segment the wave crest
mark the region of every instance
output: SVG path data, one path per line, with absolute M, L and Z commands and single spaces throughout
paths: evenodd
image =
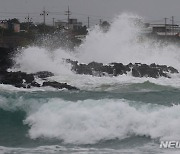
M 102 140 L 119 139 L 123 139 L 133 135 L 150 137 L 154 139 L 156 138 L 165 139 L 176 139 L 180 138 L 180 123 L 179 125 L 180 115 L 179 111 L 180 109 L 180 105 L 169 107 L 160 106 L 154 105 L 137 105 L 137 103 L 129 102 L 125 100 L 114 100 L 108 99 L 96 100 L 87 100 L 74 102 L 68 101 L 64 101 L 60 99 L 51 99 L 49 102 L 41 106 L 38 111 L 29 115 L 24 122 L 30 126 L 29 135 L 32 139 L 41 138 L 46 138 L 63 140 L 65 143 L 82 144 L 92 144 L 98 142 Z

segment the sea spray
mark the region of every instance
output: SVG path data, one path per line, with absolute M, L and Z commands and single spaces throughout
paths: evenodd
M 29 115 L 24 122 L 30 126 L 29 134 L 31 138 L 35 139 L 38 138 L 46 138 L 63 140 L 65 143 L 82 144 L 94 144 L 102 140 L 106 140 L 117 139 L 121 140 L 128 137 L 134 136 L 144 136 L 149 137 L 153 139 L 179 139 L 180 130 L 180 126 L 178 121 L 180 120 L 179 105 L 170 107 L 161 106 L 153 105 L 149 105 L 141 104 L 137 102 L 132 102 L 125 100 L 121 99 L 117 100 L 110 99 L 94 100 L 87 100 L 74 102 L 61 100 L 62 99 L 50 99 L 47 103 L 43 104 L 37 111 Z
M 79 52 L 79 59 L 85 63 L 94 61 L 99 62 L 107 63 L 116 62 L 121 62 L 125 64 L 138 62 L 143 63 L 149 64 L 154 63 L 173 66 L 179 69 L 180 67 L 179 63 L 180 59 L 179 51 L 180 49 L 179 47 L 173 44 L 167 43 L 168 44 L 163 43 L 147 38 L 143 36 L 143 28 L 137 24 L 137 20 L 142 18 L 131 14 L 122 14 L 115 19 L 111 26 L 110 30 L 106 33 L 96 28 L 90 32 L 85 41 L 78 50 Z
M 70 67 L 68 70 L 68 65 L 66 64 L 64 60 L 67 59 L 74 59 L 73 55 L 71 53 L 60 48 L 56 50 L 50 51 L 44 48 L 36 47 L 30 47 L 26 49 L 24 49 L 19 53 L 18 53 L 14 59 L 15 63 L 14 67 L 10 70 L 16 71 L 20 70 L 21 71 L 29 73 L 33 73 L 41 71 L 49 71 L 57 75 L 61 74 L 72 73 L 70 70 Z
M 166 44 L 157 42 L 144 36 L 143 35 L 144 39 L 142 39 L 142 33 L 143 29 L 141 24 L 137 24 L 137 21 L 141 22 L 141 18 L 135 15 L 129 14 L 122 14 L 114 19 L 108 32 L 104 32 L 97 26 L 92 30 L 89 33 L 86 38 L 80 46 L 73 51 L 70 51 L 60 48 L 56 50 L 49 50 L 49 48 L 35 47 L 29 47 L 25 49 L 19 54 L 14 58 L 15 64 L 14 69 L 29 72 L 46 71 L 50 71 L 56 74 L 63 74 L 70 71 L 70 66 L 68 69 L 62 61 L 67 58 L 80 61 L 79 62 L 89 63 L 93 61 L 105 63 L 105 64 L 113 62 L 120 62 L 124 64 L 133 63 L 142 63 L 149 64 L 153 63 L 172 66 L 180 70 L 180 48 L 173 44 L 168 43 Z

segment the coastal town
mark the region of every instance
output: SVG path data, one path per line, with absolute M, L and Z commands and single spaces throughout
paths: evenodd
M 64 44 L 69 46 L 72 48 L 77 45 L 81 44 L 82 39 L 84 39 L 88 33 L 88 31 L 90 28 L 90 17 L 88 16 L 85 24 L 76 18 L 72 18 L 71 15 L 72 14 L 68 6 L 68 10 L 63 14 L 68 18 L 65 20 L 60 20 L 53 18 L 53 23 L 46 23 L 46 19 L 50 13 L 44 9 L 39 15 L 43 17 L 41 22 L 35 23 L 32 19 L 29 14 L 24 19 L 24 21 L 21 21 L 17 18 L 8 19 L 4 19 L 0 15 L 0 47 L 15 48 L 19 46 L 25 46 L 39 41 L 36 40 L 41 36 L 45 37 L 45 36 L 49 35 L 59 37 L 62 45 Z M 139 21 L 141 25 L 142 34 L 147 36 L 154 37 L 161 39 L 171 40 L 179 40 L 180 32 L 180 28 L 178 24 L 175 24 L 175 20 L 172 15 L 171 20 L 171 23 L 168 22 L 168 18 L 164 18 L 164 22 L 154 23 Z M 99 18 L 99 22 L 95 24 L 99 26 L 107 32 L 112 22 L 110 22 Z
M 53 12 L 46 11 L 45 9 L 38 15 L 42 17 L 41 19 L 43 20 L 36 22 L 38 21 L 33 21 L 33 18 L 32 18 L 29 13 L 26 17 L 25 16 L 23 21 L 21 18 L 21 20 L 16 17 L 11 19 L 6 19 L 0 16 L 0 47 L 15 48 L 20 46 L 24 46 L 32 44 L 34 44 L 40 41 L 40 37 L 46 38 L 47 36 L 50 37 L 48 36 L 54 37 L 52 36 L 58 37 L 61 45 L 65 45 L 71 48 L 80 44 L 82 39 L 84 39 L 88 33 L 88 29 L 90 28 L 90 21 L 92 25 L 92 22 L 89 16 L 87 18 L 87 22 L 85 23 L 76 18 L 71 16 L 72 14 L 68 5 L 68 7 L 67 11 L 64 11 L 64 15 L 67 19 L 56 19 L 53 17 L 52 23 L 47 23 L 47 19 Z M 100 23 L 96 23 L 96 25 L 100 25 L 103 29 L 107 29 L 111 25 L 108 21 L 100 19 L 98 19 Z

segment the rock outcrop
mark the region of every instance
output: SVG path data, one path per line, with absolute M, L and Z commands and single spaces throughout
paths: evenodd
M 24 88 L 39 87 L 43 87 L 48 86 L 59 89 L 65 89 L 63 88 L 70 90 L 77 90 L 79 89 L 75 87 L 67 84 L 68 83 L 59 83 L 54 81 L 50 81 L 52 82 L 45 80 L 49 77 L 54 76 L 54 74 L 50 72 L 46 71 L 39 72 L 32 74 L 28 74 L 24 72 L 19 71 L 17 72 L 8 72 L 7 69 L 12 67 L 13 66 L 13 62 L 12 59 L 11 59 L 15 52 L 14 49 L 0 47 L 0 84 L 5 84 L 12 85 L 19 88 Z M 43 80 L 44 81 L 42 85 L 36 82 L 35 78 L 39 78 Z
M 70 90 L 79 90 L 79 89 L 73 86 L 69 85 L 66 83 L 61 83 L 54 81 L 46 81 L 46 78 L 52 76 L 53 74 L 54 73 L 43 71 L 45 72 L 38 72 L 34 74 L 28 74 L 24 72 L 20 72 L 20 71 L 18 72 L 4 72 L 0 74 L 0 84 L 7 84 L 12 85 L 19 88 L 23 88 L 40 87 L 45 87 L 47 86 L 52 87 L 58 89 L 65 89 L 63 88 Z M 42 85 L 36 82 L 35 78 L 37 78 L 38 77 L 44 80 Z
M 132 73 L 132 76 L 137 77 L 150 77 L 154 78 L 165 77 L 170 78 L 170 74 L 179 73 L 178 70 L 170 66 L 162 65 L 157 65 L 154 63 L 149 65 L 145 64 L 137 63 L 134 64 L 130 63 L 128 65 L 124 65 L 121 63 L 111 63 L 107 65 L 101 64 L 103 63 L 92 62 L 88 64 L 79 64 L 78 61 L 73 61 L 68 59 L 67 62 L 71 64 L 72 65 L 72 69 L 75 73 L 79 74 L 83 74 L 97 76 L 103 76 L 107 75 L 112 76 L 124 75 L 122 74 Z
M 46 81 L 48 82 L 44 82 L 42 86 L 48 86 L 59 89 L 63 89 L 64 88 L 70 90 L 79 90 L 79 89 L 73 86 L 71 86 L 66 83 L 59 83 L 55 81 Z
M 145 64 L 137 63 L 134 64 L 130 63 L 127 65 L 125 65 L 121 63 L 112 63 L 105 65 L 102 63 L 92 62 L 88 64 L 77 63 L 79 62 L 77 61 L 73 61 L 69 59 L 66 59 L 66 62 L 71 64 L 72 68 L 72 72 L 73 71 L 78 74 L 82 74 L 96 76 L 117 76 L 125 74 L 132 74 L 132 76 L 137 77 L 149 77 L 156 78 L 163 77 L 170 78 L 170 74 L 179 73 L 177 69 L 173 68 L 172 66 L 160 65 L 153 63 L 149 65 Z M 54 74 L 50 72 L 47 71 L 39 72 L 32 74 L 28 74 L 24 72 L 7 72 L 7 69 L 12 67 L 13 63 L 11 57 L 14 53 L 13 49 L 4 48 L 0 48 L 0 84 L 7 84 L 12 85 L 16 87 L 30 88 L 33 87 L 42 87 L 49 86 L 54 88 L 61 89 L 65 88 L 69 90 L 77 90 L 79 89 L 75 87 L 67 84 L 68 83 L 59 83 L 55 81 L 48 81 L 47 77 L 51 77 L 55 75 Z M 40 79 L 44 82 L 40 84 L 36 82 L 38 77 Z

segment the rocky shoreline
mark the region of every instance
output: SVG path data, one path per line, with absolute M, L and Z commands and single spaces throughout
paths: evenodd
M 116 76 L 130 73 L 135 77 L 149 77 L 154 78 L 165 77 L 170 78 L 170 76 L 169 74 L 179 73 L 178 70 L 170 66 L 162 65 L 158 65 L 154 63 L 149 65 L 145 64 L 137 63 L 134 64 L 130 63 L 128 65 L 124 65 L 121 63 L 111 63 L 107 65 L 105 65 L 102 63 L 92 62 L 88 64 L 82 64 L 77 62 L 79 61 L 73 61 L 69 59 L 68 60 L 65 60 L 72 65 L 72 71 L 73 71 L 78 74 L 83 74 L 97 76 L 101 77 L 102 76 Z
M 170 66 L 162 65 L 158 65 L 154 63 L 149 65 L 145 64 L 137 63 L 134 64 L 130 63 L 127 65 L 125 65 L 121 63 L 112 63 L 105 65 L 102 63 L 92 62 L 88 64 L 84 64 L 80 63 L 77 61 L 73 61 L 67 58 L 66 62 L 71 64 L 72 68 L 72 69 L 76 74 L 80 74 L 96 76 L 100 77 L 105 76 L 117 76 L 130 73 L 135 77 L 147 77 L 156 78 L 163 77 L 170 78 L 170 74 L 175 74 L 179 73 L 178 70 Z M 13 49 L 4 48 L 0 48 L 0 84 L 5 84 L 12 85 L 19 88 L 43 87 L 48 87 L 46 86 L 52 87 L 58 89 L 79 90 L 78 88 L 70 85 L 66 83 L 61 83 L 54 81 L 48 81 L 47 78 L 50 77 L 54 76 L 54 74 L 50 72 L 45 71 L 41 72 L 37 72 L 33 74 L 26 74 L 28 73 L 17 71 L 19 72 L 8 72 L 7 70 L 13 66 L 13 62 L 11 58 L 12 58 L 14 52 Z M 41 85 L 36 81 L 37 77 L 43 81 Z
M 33 74 L 29 74 L 24 72 L 19 71 L 17 72 L 8 72 L 7 70 L 13 66 L 13 62 L 12 58 L 14 53 L 15 53 L 14 49 L 0 47 L 0 84 L 5 84 L 12 85 L 19 88 L 23 88 L 40 87 L 47 87 L 47 86 L 59 89 L 78 90 L 80 90 L 79 89 L 66 83 L 59 83 L 55 81 L 48 81 L 47 78 L 53 76 L 54 76 L 54 74 L 50 72 L 45 71 L 43 72 L 38 72 Z M 36 78 L 38 78 L 42 80 L 43 81 L 42 84 L 40 84 L 36 82 Z

